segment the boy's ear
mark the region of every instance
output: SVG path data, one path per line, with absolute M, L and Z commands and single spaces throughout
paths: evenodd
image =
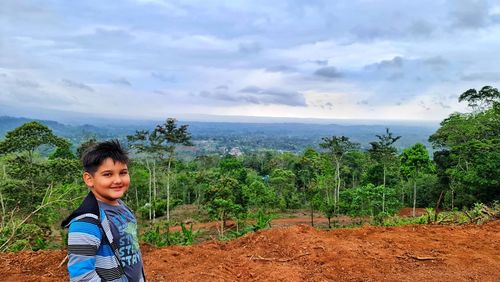
M 88 172 L 84 172 L 83 177 L 84 182 L 85 182 L 88 187 L 93 188 L 94 184 L 93 181 L 94 183 L 93 179 L 94 180 L 92 175 Z

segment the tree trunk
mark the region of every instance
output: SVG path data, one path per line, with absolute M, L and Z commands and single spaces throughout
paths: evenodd
M 157 191 L 157 187 L 156 170 L 156 162 L 157 161 L 153 160 L 153 222 L 155 221 L 156 217 L 156 207 Z
M 226 220 L 225 217 L 225 212 L 223 211 L 221 211 L 221 237 L 225 236 L 224 235 L 224 228 L 226 224 L 225 221 Z
M 416 179 L 414 179 L 413 199 L 413 217 L 415 217 L 416 213 Z
M 1 222 L 1 226 L 2 230 L 4 227 L 5 217 L 6 211 L 3 196 L 0 189 L 0 202 L 2 210 Z M 5 180 L 6 178 L 6 174 L 5 165 L 3 165 L 3 172 L 2 179 Z
M 454 207 L 454 191 L 452 188 L 451 193 L 451 208 L 453 211 Z
M 385 212 L 385 194 L 386 178 L 386 167 L 384 164 L 383 169 L 383 193 L 382 197 L 383 195 L 382 208 L 382 212 Z
M 337 203 L 339 202 L 340 196 L 339 197 L 341 183 L 340 170 L 340 163 L 338 163 L 337 166 L 337 180 L 338 178 L 337 187 L 337 194 L 336 192 L 337 199 Z
M 314 210 L 312 200 L 311 198 L 311 202 L 310 206 L 311 210 L 310 209 L 311 213 L 311 226 L 314 227 L 314 217 L 313 219 L 314 214 Z
M 135 194 L 136 206 L 136 210 L 140 209 L 139 208 L 138 192 L 138 188 L 136 184 L 135 187 Z
M 171 165 L 172 157 L 170 154 L 168 159 L 167 174 L 167 221 L 170 221 L 170 183 Z
M 149 174 L 149 183 L 148 187 L 149 195 L 149 219 L 151 222 L 152 218 L 152 204 L 153 206 L 152 199 L 152 173 L 151 169 L 149 165 L 149 162 L 146 158 L 146 166 L 148 170 Z
M 404 207 L 404 197 L 405 195 L 404 190 L 404 185 L 405 187 L 404 182 L 401 178 L 401 202 Z
M 438 212 L 439 214 L 438 210 L 445 193 L 444 189 L 443 191 L 441 191 L 440 195 L 437 202 L 435 209 L 435 216 L 434 220 L 436 223 L 438 216 Z

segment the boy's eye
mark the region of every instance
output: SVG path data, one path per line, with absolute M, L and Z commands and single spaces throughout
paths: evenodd
M 121 175 L 128 175 L 128 171 L 124 171 L 119 174 Z
M 111 176 L 111 173 L 104 173 L 103 176 L 107 177 Z

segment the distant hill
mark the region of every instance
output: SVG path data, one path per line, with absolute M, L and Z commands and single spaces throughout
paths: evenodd
M 223 152 L 238 146 L 243 152 L 247 152 L 265 149 L 284 151 L 299 152 L 308 147 L 318 148 L 322 138 L 334 135 L 344 135 L 359 143 L 365 149 L 369 148 L 369 142 L 376 140 L 375 135 L 384 133 L 387 126 L 393 133 L 403 137 L 395 144 L 399 151 L 417 142 L 423 143 L 430 149 L 427 139 L 436 130 L 438 126 L 409 124 L 373 125 L 306 124 L 300 123 L 244 123 L 222 122 L 188 122 L 180 121 L 179 124 L 189 124 L 189 129 L 198 148 L 198 153 L 206 153 Z M 126 140 L 126 136 L 132 134 L 137 130 L 152 129 L 157 124 L 152 121 L 129 121 L 121 123 L 117 121 L 113 124 L 96 126 L 87 124 L 81 125 L 62 124 L 56 121 L 46 120 L 37 120 L 53 129 L 55 134 L 66 138 L 76 145 L 91 137 L 103 139 L 117 138 L 121 140 Z M 0 138 L 4 137 L 7 132 L 33 119 L 4 116 L 0 116 Z

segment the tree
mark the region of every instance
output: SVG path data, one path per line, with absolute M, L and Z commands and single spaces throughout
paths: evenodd
M 327 149 L 330 156 L 333 164 L 335 168 L 335 178 L 336 186 L 334 191 L 333 200 L 335 207 L 339 200 L 340 189 L 341 183 L 341 172 L 340 170 L 343 163 L 344 157 L 350 152 L 359 149 L 359 144 L 350 141 L 348 137 L 342 136 L 333 136 L 331 137 L 326 137 L 322 138 L 323 142 L 319 144 L 323 148 Z
M 385 212 L 385 193 L 386 183 L 387 167 L 389 166 L 397 160 L 396 149 L 393 145 L 395 142 L 401 138 L 401 136 L 393 136 L 392 132 L 390 132 L 389 128 L 386 128 L 386 134 L 382 135 L 376 135 L 379 141 L 370 142 L 371 147 L 369 151 L 371 157 L 382 166 L 383 170 L 383 191 L 382 211 Z
M 413 216 L 415 216 L 416 201 L 417 193 L 417 178 L 420 173 L 430 170 L 431 166 L 431 162 L 429 158 L 429 154 L 425 146 L 421 143 L 417 143 L 409 148 L 405 149 L 402 153 L 400 157 L 401 163 L 401 170 L 404 175 L 412 178 L 414 183 L 413 190 Z
M 54 159 L 70 159 L 74 160 L 76 158 L 70 148 L 71 147 L 71 143 L 65 140 L 63 141 L 65 142 L 60 142 L 62 143 L 58 145 L 56 149 L 49 157 L 49 159 L 53 160 Z
M 308 202 L 310 207 L 311 225 L 314 226 L 314 209 L 317 204 L 315 200 L 316 195 L 319 191 L 317 184 L 317 178 L 320 173 L 320 162 L 318 153 L 312 148 L 307 148 L 304 153 L 298 164 L 297 170 L 298 179 L 303 189 L 306 198 Z
M 80 144 L 76 150 L 78 159 L 80 159 L 84 156 L 83 155 L 87 149 L 97 144 L 98 143 L 96 138 L 92 137 Z
M 175 159 L 175 150 L 177 145 L 192 146 L 190 133 L 188 131 L 188 125 L 182 125 L 178 127 L 176 119 L 172 118 L 168 118 L 163 124 L 157 125 L 152 132 L 146 131 L 138 131 L 133 135 L 127 137 L 131 147 L 140 152 L 151 154 L 161 161 L 166 161 L 167 179 L 167 220 L 170 221 L 170 207 L 171 203 L 170 194 L 172 164 Z M 153 192 L 153 203 L 156 196 L 156 164 L 153 160 L 153 169 L 150 169 L 148 161 L 147 166 L 152 176 Z
M 135 135 L 126 136 L 130 147 L 139 153 L 145 155 L 145 165 L 148 172 L 149 180 L 148 184 L 149 198 L 149 202 L 148 206 L 149 210 L 149 220 L 155 220 L 156 216 L 157 188 L 156 172 L 156 159 L 161 159 L 165 153 L 165 149 L 161 146 L 162 138 L 154 131 L 150 133 L 149 131 L 145 130 L 135 131 Z M 151 165 L 149 158 L 152 157 Z
M 490 203 L 500 199 L 500 95 L 497 89 L 490 86 L 485 86 L 479 91 L 469 89 L 460 96 L 459 101 L 466 101 L 472 109 L 472 113 L 454 113 L 442 121 L 438 130 L 430 136 L 429 140 L 439 155 L 447 158 L 443 161 L 436 157 L 441 180 L 452 193 L 451 198 L 452 206 L 457 205 L 471 206 L 476 202 Z
M 500 93 L 497 88 L 494 88 L 490 86 L 484 86 L 479 92 L 475 89 L 470 89 L 462 93 L 459 97 L 459 102 L 467 101 L 469 107 L 471 107 L 475 111 L 482 111 L 490 107 L 495 103 L 500 103 Z
M 237 180 L 231 177 L 225 176 L 221 176 L 216 182 L 211 184 L 207 192 L 205 205 L 209 213 L 213 218 L 218 218 L 221 222 L 221 236 L 225 235 L 224 234 L 224 228 L 226 224 L 227 219 L 233 214 L 233 215 L 242 211 L 242 206 L 235 203 L 236 195 L 241 188 Z
M 161 142 L 160 144 L 167 154 L 167 217 L 167 221 L 171 220 L 170 219 L 170 192 L 171 170 L 171 165 L 175 158 L 175 152 L 176 146 L 181 145 L 188 146 L 192 146 L 190 133 L 188 131 L 188 125 L 182 125 L 178 127 L 176 119 L 172 118 L 168 118 L 163 125 L 157 125 L 154 131 L 154 134 L 158 135 Z
M 299 199 L 296 192 L 296 175 L 291 170 L 283 169 L 278 168 L 273 171 L 270 177 L 269 182 L 270 187 L 272 188 L 277 196 L 278 201 L 278 205 L 281 210 L 298 208 L 300 206 Z
M 23 156 L 18 156 L 11 161 L 19 164 L 26 163 L 22 170 L 23 175 L 28 175 L 29 186 L 31 186 L 31 190 L 27 198 L 29 200 L 34 200 L 35 195 L 37 192 L 35 188 L 37 182 L 34 178 L 43 171 L 40 165 L 36 165 L 34 159 L 35 152 L 42 146 L 61 147 L 68 146 L 69 142 L 64 139 L 53 134 L 52 130 L 48 127 L 36 121 L 32 121 L 24 124 L 7 133 L 4 140 L 0 141 L 0 155 L 11 153 L 27 153 L 27 158 L 25 161 Z
M 68 142 L 64 139 L 53 134 L 51 129 L 44 125 L 36 121 L 28 122 L 13 130 L 7 133 L 4 140 L 0 142 L 0 154 L 3 154 L 19 152 L 27 152 L 30 163 L 32 163 L 34 153 L 41 145 L 58 146 L 65 146 Z

